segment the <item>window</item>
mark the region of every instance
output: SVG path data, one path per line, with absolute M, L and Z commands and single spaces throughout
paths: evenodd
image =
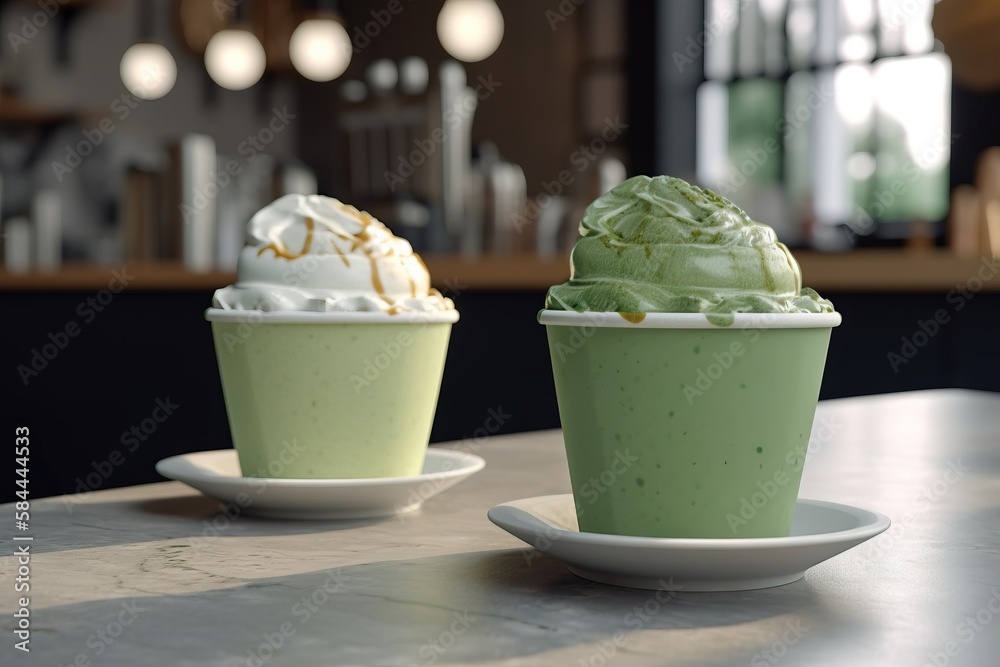
M 948 209 L 948 169 L 951 142 L 950 123 L 951 66 L 930 31 L 934 0 L 706 0 L 705 79 L 697 93 L 697 168 L 699 181 L 737 201 L 752 217 L 772 225 L 785 242 L 841 250 L 864 237 L 903 238 L 916 220 L 939 225 Z

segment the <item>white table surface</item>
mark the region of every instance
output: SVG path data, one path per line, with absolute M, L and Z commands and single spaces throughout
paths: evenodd
M 654 604 L 654 592 L 613 587 L 578 579 L 556 560 L 537 554 L 487 521 L 486 510 L 510 499 L 570 491 L 560 434 L 556 431 L 494 437 L 479 445 L 457 444 L 486 458 L 486 470 L 428 502 L 420 513 L 399 519 L 345 523 L 281 521 L 219 515 L 219 503 L 175 482 L 96 492 L 75 502 L 62 498 L 32 501 L 31 654 L 13 649 L 16 563 L 8 548 L 0 566 L 0 612 L 3 616 L 2 665 L 387 665 L 903 665 L 1000 666 L 1000 395 L 957 390 L 939 390 L 822 402 L 800 495 L 881 510 L 895 522 L 888 532 L 809 571 L 803 580 L 780 588 L 735 593 L 680 593 L 666 604 Z M 13 525 L 13 506 L 0 510 Z

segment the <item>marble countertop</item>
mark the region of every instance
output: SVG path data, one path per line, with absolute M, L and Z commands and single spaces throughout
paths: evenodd
M 17 562 L 10 546 L 0 561 L 0 611 L 5 631 L 0 663 L 7 665 L 187 665 L 250 666 L 609 665 L 996 665 L 1000 654 L 1000 395 L 956 390 L 937 390 L 822 402 L 818 411 L 801 496 L 858 505 L 889 514 L 894 524 L 885 534 L 811 569 L 802 581 L 776 588 L 735 593 L 680 593 L 667 604 L 648 605 L 656 592 L 613 587 L 581 580 L 552 558 L 536 553 L 486 520 L 486 510 L 503 501 L 570 490 L 560 435 L 555 431 L 495 437 L 450 445 L 485 457 L 486 470 L 431 500 L 416 514 L 381 521 L 311 522 L 268 520 L 222 512 L 219 502 L 174 482 L 32 501 L 31 654 L 14 650 Z M 13 506 L 1 509 L 13 525 Z

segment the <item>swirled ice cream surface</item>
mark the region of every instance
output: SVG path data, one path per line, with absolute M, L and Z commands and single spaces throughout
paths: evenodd
M 431 287 L 427 268 L 405 239 L 397 237 L 382 223 L 365 212 L 327 196 L 290 194 L 280 198 L 255 214 L 247 225 L 246 243 L 238 259 L 236 284 L 215 291 L 213 306 L 224 309 L 274 311 L 380 311 L 390 314 L 402 312 L 429 312 L 455 309 L 453 302 Z
M 747 214 L 723 196 L 669 176 L 637 176 L 627 180 L 593 202 L 580 223 L 580 238 L 571 252 L 571 280 L 549 288 L 545 303 L 546 309 L 636 314 L 657 312 L 680 313 L 785 313 L 834 312 L 833 304 L 802 285 L 800 268 L 785 245 L 779 242 L 772 228 L 751 220 Z

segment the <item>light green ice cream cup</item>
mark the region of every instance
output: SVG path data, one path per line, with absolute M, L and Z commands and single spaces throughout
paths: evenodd
M 586 532 L 650 537 L 703 538 L 781 537 L 789 535 L 832 328 L 842 321 L 838 313 L 742 313 L 708 316 L 698 313 L 651 313 L 644 315 L 543 310 L 538 319 L 547 329 L 559 409 L 580 530 Z
M 271 312 L 210 309 L 205 314 L 211 323 L 231 433 L 244 477 L 323 479 L 399 477 L 421 473 L 437 401 L 452 324 L 458 319 L 457 311 L 388 314 L 373 312 Z

